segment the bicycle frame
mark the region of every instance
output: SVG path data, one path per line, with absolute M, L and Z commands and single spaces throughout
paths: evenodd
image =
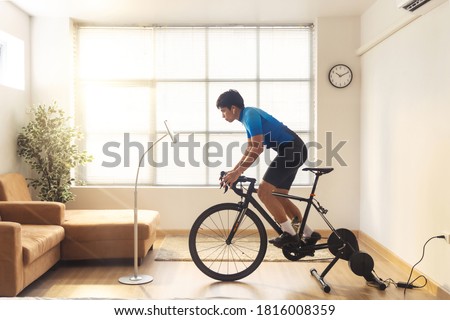
M 250 203 L 254 207 L 269 224 L 278 234 L 283 233 L 279 225 L 259 203 L 253 196 L 253 194 L 256 190 L 255 185 L 257 179 L 241 176 L 233 186 L 231 186 L 232 190 L 243 199 L 239 204 L 242 209 L 234 224 L 233 228 L 226 242 L 230 244 L 242 220 Z M 332 231 L 335 232 L 335 229 L 324 215 L 328 211 L 321 206 L 319 202 L 315 198 L 315 192 L 321 172 L 316 175 L 309 197 L 307 198 L 281 193 L 275 192 L 272 193 L 273 195 L 292 199 L 307 203 L 306 207 L 300 227 L 298 231 L 299 235 L 302 235 L 305 228 L 306 224 L 311 208 L 313 206 Z M 250 183 L 246 193 L 242 188 L 238 188 L 236 184 L 241 183 L 241 185 L 246 182 Z M 318 244 L 313 247 L 317 250 L 328 248 L 329 244 Z M 223 177 L 224 172 L 222 174 Z
M 314 182 L 311 191 L 310 196 L 307 198 L 281 193 L 275 192 L 271 193 L 276 196 L 282 197 L 295 200 L 302 202 L 306 202 L 306 208 L 298 232 L 300 236 L 303 234 L 310 211 L 313 206 L 315 209 L 334 234 L 341 240 L 341 238 L 333 226 L 325 216 L 328 210 L 321 206 L 315 197 L 315 193 L 318 183 L 319 177 L 326 173 L 316 172 Z M 315 250 L 329 248 L 329 244 L 318 244 L 314 246 Z M 357 248 L 352 248 L 355 250 Z

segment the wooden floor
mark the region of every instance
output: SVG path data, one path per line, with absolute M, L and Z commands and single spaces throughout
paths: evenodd
M 18 297 L 109 299 L 240 299 L 263 300 L 336 300 L 346 299 L 355 300 L 414 300 L 449 299 L 432 293 L 427 288 L 407 290 L 405 295 L 403 290 L 391 285 L 384 291 L 368 286 L 363 278 L 353 274 L 346 261 L 339 261 L 327 275 L 325 279 L 332 288 L 329 294 L 323 292 L 317 282 L 310 274 L 310 269 L 314 267 L 320 272 L 328 265 L 323 262 L 263 262 L 254 273 L 238 282 L 218 282 L 202 274 L 192 262 L 169 262 L 153 261 L 163 237 L 158 237 L 154 250 L 150 251 L 139 268 L 139 274 L 147 274 L 154 277 L 154 282 L 142 285 L 125 285 L 118 282 L 119 277 L 133 275 L 133 262 L 129 260 L 123 261 L 101 261 L 61 262 L 20 293 Z M 396 281 L 406 281 L 409 274 L 406 270 L 398 267 L 378 254 L 375 250 L 360 242 L 360 248 L 371 255 L 375 262 L 375 270 L 380 278 L 385 279 L 391 278 Z

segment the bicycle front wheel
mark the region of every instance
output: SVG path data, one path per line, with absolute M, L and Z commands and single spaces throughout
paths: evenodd
M 267 234 L 264 225 L 254 212 L 248 208 L 231 242 L 227 244 L 227 240 L 233 226 L 241 210 L 237 204 L 233 203 L 224 203 L 212 207 L 204 211 L 196 220 L 191 229 L 189 237 L 189 248 L 192 259 L 196 266 L 205 274 L 214 279 L 222 281 L 233 281 L 241 279 L 249 275 L 256 270 L 264 258 L 267 248 Z

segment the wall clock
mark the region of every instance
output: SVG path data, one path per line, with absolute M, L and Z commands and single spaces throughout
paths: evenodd
M 351 69 L 346 65 L 342 64 L 337 64 L 330 69 L 328 77 L 330 82 L 334 87 L 339 88 L 344 88 L 346 87 L 351 83 L 353 76 Z

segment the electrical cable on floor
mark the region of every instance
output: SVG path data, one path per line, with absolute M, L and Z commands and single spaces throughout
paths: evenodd
M 390 286 L 392 284 L 397 287 L 397 283 L 391 278 L 385 279 L 380 278 L 376 272 L 374 268 L 372 271 L 375 275 L 381 282 L 385 284 L 386 288 Z M 367 285 L 371 287 L 379 288 L 380 287 L 379 283 L 371 281 L 366 281 L 366 285 Z
M 397 282 L 391 278 L 383 280 L 376 273 L 373 269 L 374 274 L 388 287 L 392 284 L 397 288 L 404 288 L 404 296 L 407 289 L 417 289 L 424 288 L 427 284 L 428 281 L 426 277 L 422 275 L 420 275 L 411 281 L 412 274 L 414 269 L 423 259 L 425 255 L 425 250 L 427 243 L 433 239 L 445 239 L 445 235 L 441 235 L 437 236 L 434 236 L 428 239 L 423 246 L 422 255 L 420 259 L 411 269 L 407 282 Z M 413 283 L 419 279 L 423 278 L 425 282 L 421 285 L 414 285 Z M 378 284 L 374 284 L 369 281 L 367 282 L 367 286 L 378 287 Z
M 397 282 L 397 286 L 396 287 L 404 288 L 404 295 L 406 294 L 406 290 L 409 289 L 417 288 L 421 288 L 425 287 L 427 283 L 427 279 L 425 276 L 421 275 L 415 278 L 414 280 L 410 281 L 413 273 L 414 268 L 422 261 L 425 255 L 425 249 L 427 244 L 433 239 L 445 239 L 445 235 L 440 235 L 438 236 L 434 236 L 428 239 L 423 246 L 422 255 L 419 261 L 415 264 L 413 266 L 411 269 L 408 279 L 406 283 L 401 282 Z M 419 286 L 413 285 L 414 282 L 420 278 L 422 278 L 426 281 L 423 285 Z

